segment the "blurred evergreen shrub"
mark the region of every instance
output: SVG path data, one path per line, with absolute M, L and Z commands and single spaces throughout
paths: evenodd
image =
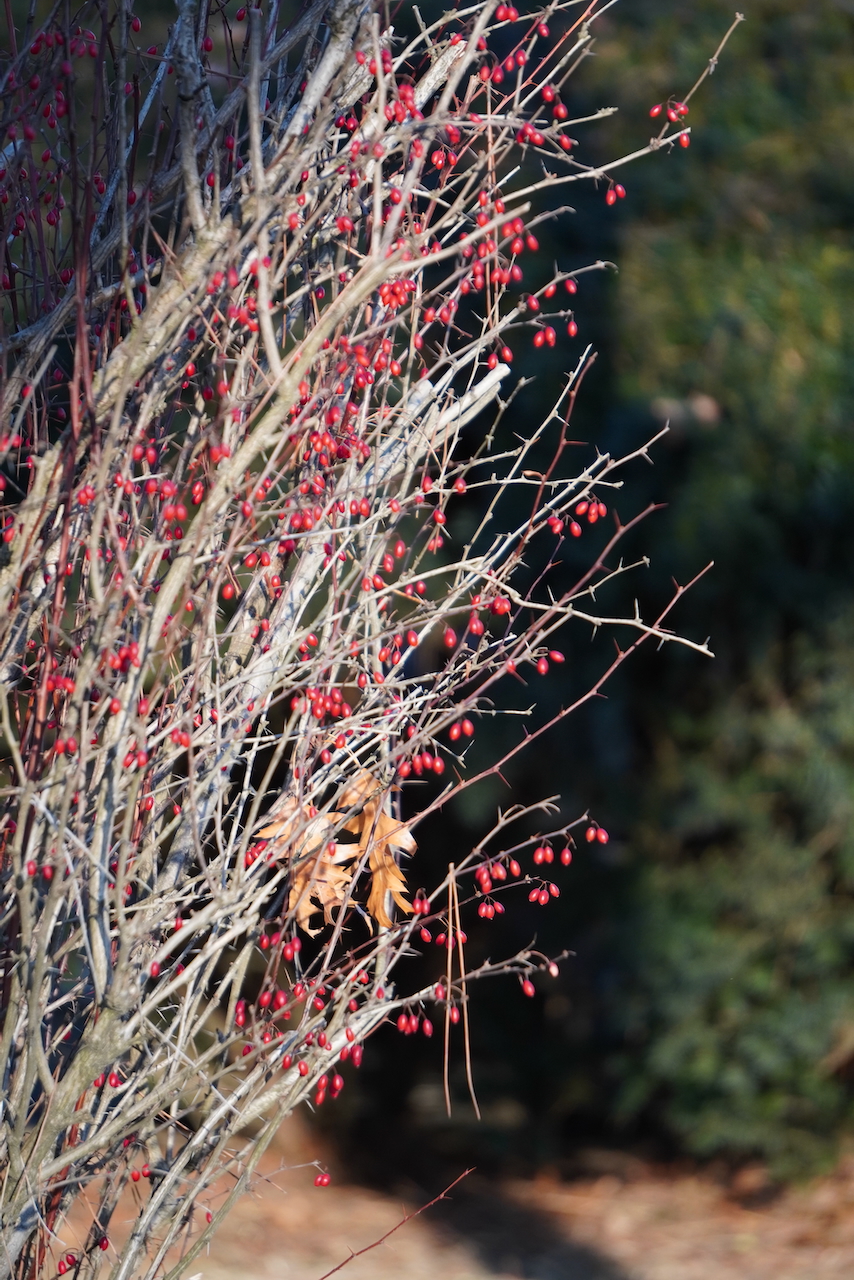
M 514 800 L 560 793 L 567 818 L 589 808 L 614 836 L 607 849 L 580 849 L 562 897 L 546 914 L 533 909 L 471 938 L 473 961 L 506 929 L 512 944 L 575 949 L 558 986 L 533 1001 L 510 1002 L 503 985 L 479 992 L 473 1010 L 475 1073 L 486 1115 L 509 1098 L 524 1106 L 517 1124 L 471 1126 L 463 1103 L 449 1124 L 424 1119 L 407 1092 L 415 1070 L 408 1043 L 391 1033 L 367 1060 L 352 1123 L 353 1146 L 363 1154 L 392 1114 L 387 1137 L 398 1159 L 404 1130 L 413 1148 L 520 1170 L 563 1161 L 578 1144 L 666 1134 L 693 1155 L 766 1160 L 778 1177 L 801 1177 L 827 1164 L 854 1119 L 854 189 L 854 4 L 846 0 L 744 0 L 745 15 L 715 73 L 691 105 L 692 144 L 619 171 L 629 196 L 606 211 L 603 193 L 579 193 L 577 215 L 560 234 L 541 227 L 542 275 L 602 258 L 617 263 L 618 274 L 586 276 L 578 294 L 579 339 L 552 357 L 564 369 L 586 340 L 601 351 L 572 420 L 577 437 L 618 453 L 638 445 L 668 416 L 672 433 L 611 503 L 625 521 L 652 500 L 669 506 L 643 526 L 625 558 L 650 553 L 650 576 L 626 579 L 626 592 L 642 594 L 646 612 L 713 558 L 716 567 L 680 605 L 673 622 L 683 634 L 712 638 L 713 664 L 687 652 L 646 650 L 607 687 L 607 698 L 568 721 L 560 737 L 506 772 Z M 620 155 L 644 145 L 654 130 L 648 108 L 687 90 L 733 18 L 734 0 L 621 0 L 594 29 L 594 54 L 571 83 L 575 115 L 616 104 L 621 112 L 603 122 L 595 151 Z M 554 702 L 568 703 L 603 657 L 600 646 L 579 644 L 549 686 Z M 503 783 L 494 778 L 443 817 L 461 844 L 477 837 L 480 806 L 501 801 Z M 544 360 L 522 350 L 516 368 L 539 375 Z M 433 1089 L 440 1069 L 438 1043 L 421 1085 Z M 447 827 L 442 825 L 432 856 L 447 858 Z M 458 1094 L 465 1095 L 461 1060 L 453 1060 Z M 424 830 L 420 856 L 430 857 L 430 833 Z
M 824 640 L 798 635 L 786 665 L 778 652 L 759 662 L 749 681 L 700 716 L 671 716 L 659 739 L 645 817 L 634 832 L 644 865 L 625 957 L 632 960 L 633 980 L 624 984 L 619 1017 L 626 1045 L 616 1064 L 622 1080 L 617 1117 L 652 1108 L 696 1154 L 762 1155 L 783 1178 L 807 1173 L 828 1159 L 840 1126 L 852 1117 L 848 1071 L 854 1059 L 854 663 L 850 614 Z
M 804 1175 L 831 1159 L 839 1135 L 852 1119 L 854 1038 L 854 531 L 854 9 L 836 0 L 757 0 L 727 50 L 719 71 L 688 117 L 695 130 L 690 152 L 632 173 L 619 250 L 612 357 L 620 377 L 611 430 L 634 433 L 645 413 L 671 417 L 674 430 L 654 490 L 672 505 L 654 529 L 653 565 L 684 580 L 713 557 L 717 567 L 679 613 L 679 628 L 711 634 L 716 663 L 646 662 L 623 694 L 634 726 L 636 791 L 627 822 L 637 888 L 621 934 L 621 978 L 608 1006 L 622 1046 L 611 1062 L 620 1082 L 615 1120 L 641 1116 L 667 1128 L 693 1153 L 765 1158 L 780 1177 Z M 620 144 L 635 139 L 649 105 L 685 91 L 689 69 L 702 64 L 732 14 L 721 0 L 648 4 L 625 0 L 597 49 L 598 94 L 614 85 L 622 99 Z

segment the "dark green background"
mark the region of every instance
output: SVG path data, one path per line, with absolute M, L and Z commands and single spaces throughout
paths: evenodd
M 653 500 L 669 504 L 632 538 L 631 552 L 650 554 L 653 565 L 606 601 L 628 607 L 637 593 L 648 615 L 667 598 L 672 576 L 683 582 L 714 558 L 715 568 L 679 607 L 674 621 L 686 635 L 711 638 L 714 662 L 683 650 L 645 651 L 608 687 L 608 695 L 508 772 L 517 799 L 560 792 L 567 819 L 588 807 L 614 837 L 606 849 L 584 847 L 550 909 L 515 907 L 502 922 L 471 931 L 473 959 L 537 939 L 545 948 L 573 945 L 578 955 L 529 1002 L 509 980 L 478 991 L 474 1004 L 476 1073 L 487 1120 L 469 1124 L 459 1060 L 457 1119 L 443 1123 L 438 1096 L 440 1051 L 389 1033 L 368 1046 L 361 1089 L 350 1092 L 351 1147 L 378 1172 L 405 1148 L 499 1168 L 571 1167 L 579 1145 L 611 1143 L 734 1161 L 762 1158 L 776 1177 L 798 1178 L 829 1164 L 851 1122 L 854 1069 L 854 681 L 852 575 L 854 544 L 854 244 L 854 6 L 839 0 L 761 0 L 750 4 L 716 71 L 691 106 L 691 149 L 648 158 L 624 173 L 629 196 L 608 211 L 601 191 L 573 189 L 577 214 L 541 237 L 540 275 L 602 257 L 616 262 L 619 274 L 586 279 L 578 295 L 579 338 L 547 359 L 519 354 L 516 367 L 539 376 L 517 419 L 539 411 L 586 339 L 601 353 L 581 396 L 573 434 L 615 452 L 638 446 L 669 414 L 672 434 L 655 451 L 655 468 L 637 464 L 615 504 L 624 520 Z M 733 18 L 730 3 L 623 0 L 599 27 L 596 48 L 574 80 L 574 110 L 617 104 L 620 116 L 577 132 L 584 159 L 621 154 L 647 142 L 650 105 L 687 91 Z M 446 857 L 449 836 L 465 850 L 494 802 L 508 802 L 498 783 L 473 794 L 433 831 L 433 857 Z M 594 644 L 579 631 L 541 703 L 565 702 L 607 658 L 607 640 Z

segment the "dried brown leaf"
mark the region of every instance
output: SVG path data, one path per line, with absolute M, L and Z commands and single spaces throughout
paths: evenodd
M 340 798 L 341 808 L 348 809 L 362 807 L 373 796 L 379 792 L 380 784 L 373 774 L 364 769 L 359 769 L 355 775 L 348 783 Z
M 414 910 L 404 895 L 406 884 L 405 878 L 395 859 L 393 847 L 399 848 L 410 854 L 414 852 L 417 845 L 408 827 L 379 809 L 376 801 L 368 801 L 360 814 L 345 824 L 345 828 L 360 834 L 359 851 L 360 858 L 367 854 L 372 883 L 366 909 L 381 927 L 391 927 L 392 923 L 386 909 L 386 894 L 390 893 L 397 906 L 408 915 Z
M 289 908 L 293 911 L 297 925 L 310 935 L 315 936 L 321 929 L 311 927 L 310 919 L 319 906 L 323 911 L 325 925 L 334 922 L 333 909 L 344 906 L 353 874 L 353 868 L 341 866 L 341 859 L 328 855 L 324 844 L 318 851 L 303 858 L 295 867 L 289 901 Z
M 372 885 L 366 908 L 381 926 L 390 927 L 392 923 L 385 910 L 386 894 L 390 893 L 398 908 L 410 915 L 414 908 L 403 895 L 406 888 L 405 878 L 395 859 L 392 847 L 400 848 L 410 854 L 415 851 L 416 843 L 409 830 L 381 811 L 377 818 L 369 855 L 369 863 L 372 874 Z
M 354 870 L 341 864 L 353 861 L 353 852 L 345 847 L 337 847 L 332 842 L 334 819 L 339 817 L 337 812 L 312 818 L 305 828 L 300 844 L 298 857 L 294 859 L 293 876 L 288 907 L 294 912 L 297 925 L 313 937 L 321 930 L 310 927 L 310 918 L 318 907 L 323 910 L 324 923 L 333 923 L 333 908 L 344 906 Z
M 281 806 L 270 823 L 256 833 L 258 838 L 271 841 L 277 846 L 288 848 L 294 845 L 296 837 L 304 833 L 312 817 L 309 807 L 300 803 L 296 797 L 288 797 Z
M 283 860 L 289 860 L 293 866 L 289 905 L 298 926 L 313 937 L 319 930 L 311 927 L 310 920 L 316 910 L 322 909 L 325 923 L 332 923 L 334 909 L 344 905 L 353 872 L 341 864 L 352 860 L 353 853 L 343 848 L 330 855 L 328 848 L 334 832 L 334 822 L 340 815 L 336 813 L 316 815 L 313 810 L 293 797 L 288 797 L 273 820 L 258 832 L 259 838 L 270 840 L 272 852 Z
M 355 859 L 366 860 L 372 879 L 367 905 L 368 914 L 382 927 L 391 927 L 392 923 L 386 908 L 388 893 L 401 911 L 410 914 L 413 909 L 405 896 L 407 882 L 395 858 L 394 848 L 413 854 L 417 845 L 408 827 L 385 812 L 382 807 L 380 782 L 368 770 L 360 769 L 345 787 L 340 799 L 342 810 L 361 810 L 344 821 L 345 812 L 335 811 L 321 815 L 292 796 L 285 800 L 272 821 L 257 833 L 259 837 L 270 841 L 273 852 L 282 859 L 290 861 L 293 869 L 289 905 L 298 926 L 313 937 L 319 930 L 310 926 L 311 916 L 319 909 L 323 910 L 325 924 L 334 922 L 333 911 L 346 903 L 355 868 L 342 865 Z M 339 822 L 340 828 L 360 836 L 358 846 L 338 846 L 333 854 L 329 852 L 330 843 Z

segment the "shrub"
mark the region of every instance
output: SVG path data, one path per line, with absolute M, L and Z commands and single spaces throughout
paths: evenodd
M 522 293 L 524 264 L 565 185 L 592 178 L 609 204 L 622 192 L 610 170 L 576 162 L 559 89 L 588 47 L 590 30 L 572 6 L 553 6 L 555 26 L 488 2 L 401 39 L 383 26 L 381 6 L 320 0 L 287 26 L 260 10 L 180 4 L 175 24 L 154 44 L 131 9 L 84 6 L 74 19 L 25 24 L 4 68 L 2 547 L 0 586 L 3 742 L 2 892 L 3 952 L 2 1275 L 93 1274 L 105 1257 L 114 1276 L 177 1274 L 194 1259 L 249 1178 L 282 1117 L 303 1101 L 335 1098 L 370 1033 L 390 1016 L 406 1034 L 467 1026 L 470 978 L 513 973 L 527 996 L 557 965 L 532 947 L 466 975 L 464 922 L 499 915 L 514 880 L 542 907 L 552 901 L 579 821 L 593 840 L 608 836 L 584 816 L 529 835 L 512 829 L 531 809 L 500 814 L 490 837 L 457 856 L 440 883 L 419 888 L 414 828 L 477 778 L 466 773 L 466 743 L 500 707 L 502 681 L 546 678 L 568 622 L 600 627 L 593 591 L 620 571 L 621 521 L 597 539 L 627 457 L 569 458 L 569 415 L 589 352 L 582 351 L 545 421 L 517 425 L 512 448 L 496 448 L 495 423 L 512 412 L 511 342 L 551 349 L 569 328 L 578 273 L 554 272 Z M 629 614 L 607 671 L 548 717 L 552 726 L 598 692 L 607 675 L 648 638 L 671 641 L 666 609 L 651 625 Z M 547 586 L 565 537 L 591 540 L 589 568 L 555 598 Z M 441 946 L 443 971 L 427 988 L 407 990 L 397 971 L 402 958 L 431 941 Z M 524 519 L 503 525 L 501 495 L 512 486 L 527 497 Z M 87 1233 L 72 1241 L 67 1217 L 80 1196 L 91 1209 Z M 128 1234 L 117 1227 L 119 1197 L 133 1193 L 137 1212 Z M 453 525 L 460 511 L 477 510 L 475 532 L 455 545 Z M 645 152 L 686 135 L 680 116 Z M 232 1189 L 215 1206 L 211 1184 L 226 1173 Z M 549 446 L 547 470 L 529 468 L 532 450 Z

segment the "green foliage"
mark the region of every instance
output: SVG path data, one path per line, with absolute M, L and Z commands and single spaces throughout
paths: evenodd
M 853 1117 L 847 1066 L 854 1057 L 854 667 L 850 599 L 854 517 L 854 252 L 850 236 L 854 170 L 854 16 L 830 0 L 808 6 L 782 0 L 754 4 L 688 119 L 695 129 L 692 149 L 626 180 L 634 205 L 622 227 L 614 351 L 622 408 L 615 412 L 616 432 L 636 431 L 639 413 L 670 414 L 675 431 L 652 491 L 672 504 L 657 528 L 656 565 L 683 580 L 713 557 L 717 567 L 679 614 L 679 627 L 710 633 L 719 659 L 707 669 L 681 661 L 648 665 L 624 696 L 639 744 L 635 811 L 627 815 L 638 887 L 623 942 L 621 988 L 612 1005 L 623 1045 L 613 1064 L 621 1081 L 617 1118 L 642 1115 L 668 1127 L 691 1152 L 765 1157 L 780 1177 L 803 1175 L 831 1157 L 837 1136 Z M 655 102 L 686 92 L 689 69 L 702 65 L 730 18 L 730 6 L 716 3 L 624 5 L 598 50 L 599 86 L 624 85 L 624 141 L 636 140 L 639 115 Z
M 672 432 L 611 502 L 625 521 L 651 501 L 669 504 L 624 549 L 627 561 L 649 553 L 652 568 L 625 581 L 628 593 L 668 600 L 671 575 L 684 583 L 713 558 L 715 567 L 679 606 L 672 623 L 681 633 L 712 640 L 715 662 L 679 651 L 646 652 L 537 756 L 506 770 L 514 799 L 560 792 L 567 817 L 589 808 L 613 833 L 609 847 L 581 847 L 560 904 L 494 925 L 551 950 L 569 944 L 578 954 L 563 967 L 560 989 L 512 1013 L 516 1035 L 507 1039 L 507 991 L 480 992 L 473 1010 L 475 1073 L 488 1114 L 493 1093 L 525 1100 L 519 1130 L 458 1130 L 459 1158 L 501 1159 L 559 1162 L 578 1142 L 665 1132 L 698 1157 L 764 1158 L 778 1177 L 801 1177 L 827 1164 L 854 1117 L 854 675 L 852 592 L 854 517 L 854 11 L 840 0 L 753 0 L 711 77 L 691 104 L 692 145 L 615 172 L 629 196 L 606 211 L 603 191 L 581 194 L 567 232 L 540 228 L 544 270 L 608 258 L 618 273 L 585 276 L 577 298 L 580 337 L 601 351 L 576 406 L 575 435 L 616 453 L 643 443 L 666 415 Z M 618 156 L 642 147 L 657 128 L 647 113 L 653 104 L 685 94 L 734 17 L 731 0 L 621 0 L 595 28 L 594 53 L 572 84 L 574 116 L 611 104 L 621 109 L 601 124 L 595 151 Z M 548 677 L 551 699 L 565 704 L 602 660 L 602 645 L 573 647 L 563 670 Z M 463 843 L 477 827 L 485 797 L 474 792 L 453 814 Z M 386 1109 L 401 1077 L 391 1044 L 377 1098 Z M 500 804 L 504 782 L 490 779 Z M 580 137 L 579 158 L 594 155 Z
M 850 1093 L 839 1073 L 854 1052 L 854 820 L 854 658 L 850 652 L 850 617 L 833 632 L 823 650 L 803 637 L 796 640 L 790 692 L 782 686 L 774 654 L 756 670 L 752 680 L 702 717 L 672 717 L 659 742 L 646 818 L 637 828 L 638 846 L 646 862 L 629 951 L 638 963 L 637 983 L 620 1008 L 628 1051 L 619 1062 L 624 1081 L 618 1108 L 625 1114 L 657 1107 L 690 1149 L 698 1153 L 763 1154 L 780 1176 L 796 1176 L 827 1158 L 837 1126 L 852 1116 Z

